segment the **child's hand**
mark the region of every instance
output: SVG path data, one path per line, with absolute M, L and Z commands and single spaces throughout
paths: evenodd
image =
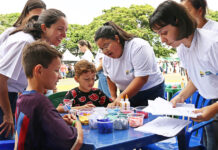
M 67 114 L 62 117 L 68 125 L 72 125 L 75 119 L 76 121 L 77 119 L 77 117 L 75 115 L 71 114 Z
M 81 107 L 86 108 L 90 108 L 97 107 L 95 105 L 91 104 L 87 104 Z

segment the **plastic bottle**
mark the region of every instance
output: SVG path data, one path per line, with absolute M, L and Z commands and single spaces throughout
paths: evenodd
M 125 110 L 130 110 L 130 103 L 128 97 L 128 95 L 126 95 L 125 100 Z
M 182 78 L 181 84 L 181 88 L 182 90 L 185 86 L 185 83 L 184 78 Z
M 120 106 L 120 110 L 124 110 L 125 108 L 125 104 L 123 96 L 121 96 Z

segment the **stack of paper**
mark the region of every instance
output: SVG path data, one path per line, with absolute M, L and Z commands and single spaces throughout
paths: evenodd
M 134 130 L 142 132 L 145 132 L 152 133 L 168 137 L 172 137 L 176 135 L 186 126 L 190 123 L 190 121 L 177 119 L 173 118 L 165 117 L 158 117 L 152 121 L 147 123 L 140 127 L 134 129 Z
M 172 103 L 161 98 L 156 98 L 154 101 L 150 100 L 148 100 L 148 107 L 146 107 L 143 111 L 151 113 L 154 115 L 170 115 L 183 116 L 195 118 L 199 115 L 202 113 L 200 113 L 197 114 L 192 112 L 196 109 L 195 108 L 194 104 L 177 103 L 176 109 L 172 107 Z

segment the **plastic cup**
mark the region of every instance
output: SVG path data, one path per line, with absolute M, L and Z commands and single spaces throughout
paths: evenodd
M 77 109 L 72 109 L 68 112 L 71 114 L 72 114 L 76 116 L 78 111 Z
M 85 110 L 80 111 L 82 110 L 78 111 L 78 113 L 77 113 L 79 117 L 80 122 L 84 125 L 88 125 L 89 123 L 88 115 L 89 116 L 94 112 L 92 111 L 83 111 Z
M 113 107 L 109 107 L 106 109 L 108 114 L 113 115 L 117 115 L 120 111 L 120 107 L 118 106 L 111 106 Z
M 148 112 L 143 111 L 144 108 L 146 108 L 146 106 L 139 106 L 135 108 L 135 112 L 138 113 L 144 114 L 144 118 L 148 118 Z
M 128 116 L 129 126 L 132 127 L 138 127 L 143 125 L 144 115 L 145 114 L 137 113 L 133 113 L 126 115 Z
M 128 117 L 126 114 L 119 114 L 115 120 L 114 119 L 114 123 L 113 126 L 114 124 L 114 129 L 119 130 L 124 130 L 129 128 Z
M 97 120 L 98 132 L 101 133 L 109 133 L 113 132 L 113 121 L 108 119 L 99 119 Z
M 123 114 L 127 114 L 134 113 L 134 108 L 132 107 L 131 106 L 129 110 L 121 110 L 119 111 Z

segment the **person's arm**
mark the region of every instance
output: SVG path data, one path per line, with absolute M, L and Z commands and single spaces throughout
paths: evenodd
M 194 93 L 197 89 L 191 80 L 190 78 L 189 80 L 186 87 L 176 96 L 170 101 L 173 105 L 173 107 L 176 107 L 176 103 L 184 103 L 184 101 Z
M 148 80 L 148 77 L 150 76 L 146 76 L 144 77 L 135 77 L 127 87 L 115 100 L 111 105 L 112 106 L 119 106 L 121 98 L 121 97 L 125 97 L 125 95 L 128 95 L 129 99 L 130 98 L 136 95 L 142 87 Z
M 109 77 L 107 77 L 107 81 L 109 89 L 111 95 L 111 99 L 114 100 L 117 98 L 117 88 L 115 84 L 115 83 L 112 82 Z
M 8 131 L 6 133 L 6 137 L 8 137 L 8 136 L 11 131 L 13 135 L 14 129 L 14 127 L 13 116 L 11 108 L 9 99 L 8 94 L 8 90 L 7 83 L 8 77 L 4 76 L 5 75 L 0 74 L 0 106 L 4 114 L 3 117 L 3 121 L 0 125 L 0 128 L 4 127 L 3 128 L 0 132 L 1 135 L 4 131 Z
M 78 150 L 82 147 L 83 141 L 83 132 L 81 123 L 78 121 L 76 121 L 75 126 L 76 130 L 77 128 L 77 133 L 78 137 L 77 138 L 77 142 L 73 149 Z
M 200 109 L 198 110 L 193 111 L 196 113 L 202 113 L 201 115 L 196 118 L 192 118 L 192 120 L 199 122 L 204 121 L 206 121 L 210 119 L 218 113 L 218 103 L 215 103 L 211 105 Z

